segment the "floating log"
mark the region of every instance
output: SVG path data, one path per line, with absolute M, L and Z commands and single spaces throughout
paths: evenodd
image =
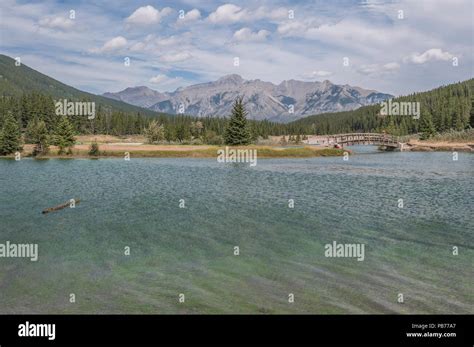
M 42 214 L 46 214 L 50 212 L 52 212 L 63 209 L 67 207 L 70 207 L 74 202 L 74 206 L 80 203 L 80 199 L 72 199 L 63 204 L 53 207 L 44 209 L 42 212 Z M 73 200 L 75 201 L 72 201 Z

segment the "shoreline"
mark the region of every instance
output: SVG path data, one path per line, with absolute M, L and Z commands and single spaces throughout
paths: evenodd
M 91 159 L 124 158 L 127 153 L 129 153 L 130 158 L 217 158 L 219 155 L 218 150 L 225 150 L 226 146 L 189 146 L 183 145 L 179 148 L 175 145 L 139 145 L 135 146 L 111 145 L 108 146 L 99 144 L 100 155 L 94 156 L 88 154 L 89 150 L 87 145 L 78 145 L 72 148 L 72 154 L 56 154 L 58 149 L 51 145 L 50 153 L 34 157 L 32 156 L 33 145 L 24 145 L 24 150 L 20 152 L 23 158 L 46 159 Z M 282 148 L 269 146 L 246 146 L 230 147 L 229 145 L 228 149 L 241 150 L 256 150 L 259 159 L 272 158 L 307 158 L 316 157 L 343 156 L 345 151 L 350 152 L 349 150 L 330 148 L 315 148 L 308 146 Z M 14 158 L 14 154 L 6 156 L 0 156 L 0 158 Z M 101 147 L 107 148 L 103 151 Z
M 459 142 L 437 141 L 427 141 L 415 140 L 411 140 L 404 144 L 404 151 L 425 152 L 451 152 L 455 151 L 464 152 L 474 152 L 474 143 L 467 142 L 465 143 Z
M 21 158 L 50 159 L 77 159 L 122 158 L 128 153 L 131 158 L 217 158 L 220 150 L 230 149 L 239 150 L 256 151 L 259 158 L 301 158 L 343 156 L 345 151 L 352 155 L 353 151 L 345 147 L 339 149 L 323 146 L 317 146 L 306 143 L 290 146 L 282 146 L 275 143 L 262 145 L 237 146 L 213 145 L 191 145 L 169 144 L 148 144 L 140 142 L 141 138 L 132 137 L 126 139 L 108 138 L 98 142 L 100 155 L 94 156 L 88 154 L 91 142 L 87 136 L 79 136 L 78 142 L 72 149 L 72 154 L 57 154 L 58 150 L 57 146 L 50 146 L 49 153 L 35 157 L 32 155 L 34 144 L 24 144 L 21 153 Z M 437 141 L 424 141 L 411 139 L 403 145 L 403 152 L 459 152 L 474 153 L 474 145 L 471 141 L 461 142 Z M 0 156 L 0 158 L 14 158 L 14 153 L 6 156 Z

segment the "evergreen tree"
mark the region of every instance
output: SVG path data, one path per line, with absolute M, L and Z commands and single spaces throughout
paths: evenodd
M 422 140 L 427 139 L 428 139 L 437 133 L 434 125 L 433 122 L 431 114 L 429 112 L 425 111 L 422 116 L 421 119 L 421 124 L 420 129 L 422 133 L 421 138 Z
M 58 155 L 64 153 L 64 149 L 68 148 L 68 153 L 72 152 L 71 151 L 71 147 L 74 145 L 75 141 L 74 134 L 75 136 L 73 127 L 66 116 L 62 116 L 59 121 L 53 135 L 54 145 L 59 147 Z
M 180 142 L 182 142 L 190 138 L 190 131 L 189 127 L 184 124 L 180 124 L 176 129 L 175 133 L 176 137 L 176 139 Z
M 396 127 L 394 121 L 394 120 L 391 116 L 387 127 L 386 128 L 386 132 L 389 134 L 396 135 L 397 133 Z
M 251 137 L 246 118 L 247 114 L 243 102 L 243 98 L 239 97 L 241 98 L 237 98 L 233 106 L 232 113 L 227 127 L 225 133 L 224 138 L 226 145 L 249 145 Z
M 172 125 L 169 125 L 165 127 L 164 137 L 166 141 L 170 142 L 174 140 L 175 138 L 174 132 L 171 126 Z
M 474 128 L 474 98 L 473 96 L 470 112 L 470 117 L 469 124 L 471 128 Z
M 49 148 L 49 136 L 46 124 L 43 120 L 39 120 L 38 118 L 35 118 L 29 122 L 26 129 L 26 141 L 35 145 L 33 152 L 34 156 L 47 153 Z
M 204 137 L 204 142 L 210 145 L 222 145 L 224 142 L 222 136 L 216 134 L 216 132 L 211 130 L 206 130 Z
M 7 113 L 4 119 L 3 126 L 0 132 L 0 155 L 6 155 L 14 153 L 22 149 L 21 144 L 21 135 L 19 126 L 17 121 L 11 113 Z

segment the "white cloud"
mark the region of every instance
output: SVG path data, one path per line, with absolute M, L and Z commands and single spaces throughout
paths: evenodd
M 134 52 L 145 52 L 155 54 L 163 54 L 163 49 L 166 48 L 179 47 L 184 50 L 190 48 L 189 43 L 192 39 L 192 33 L 187 32 L 178 35 L 174 35 L 167 37 L 157 37 L 152 34 L 147 35 L 142 41 L 135 42 L 131 45 L 130 50 Z
M 90 52 L 95 53 L 103 53 L 115 51 L 123 48 L 127 46 L 127 41 L 125 38 L 121 36 L 117 36 L 106 42 L 101 48 L 95 49 L 90 50 Z
M 145 42 L 135 42 L 130 48 L 131 51 L 134 52 L 140 52 L 146 50 L 148 46 L 147 45 Z
M 436 38 L 425 33 L 411 28 L 407 26 L 400 27 L 391 25 L 383 25 L 352 18 L 345 18 L 337 22 L 331 22 L 321 23 L 315 18 L 309 18 L 298 21 L 287 21 L 279 24 L 277 31 L 282 37 L 297 37 L 309 40 L 316 40 L 327 44 L 334 47 L 336 46 L 345 51 L 349 51 L 367 56 L 376 55 L 381 56 L 385 52 L 401 52 L 406 51 L 420 42 L 427 44 L 435 44 Z
M 273 9 L 261 6 L 255 9 L 244 9 L 233 4 L 225 4 L 220 6 L 207 17 L 208 21 L 215 24 L 225 24 L 248 21 L 253 21 L 262 19 L 277 20 L 288 18 L 289 14 L 287 10 L 283 8 L 279 8 Z
M 242 28 L 234 33 L 233 38 L 237 41 L 262 41 L 266 40 L 267 36 L 270 35 L 270 32 L 266 30 L 261 30 L 257 32 L 252 32 L 251 29 L 247 28 Z
M 164 74 L 159 74 L 149 79 L 149 83 L 152 84 L 152 88 L 160 91 L 171 90 L 175 89 L 179 87 L 182 87 L 185 82 L 184 78 L 178 77 L 170 77 Z
M 331 76 L 333 73 L 329 71 L 321 70 L 315 70 L 301 76 L 305 79 L 314 79 L 318 78 Z
M 149 82 L 151 83 L 158 84 L 168 80 L 168 77 L 166 75 L 160 74 L 155 76 L 151 78 L 150 78 Z
M 172 63 L 184 61 L 189 59 L 193 57 L 192 56 L 189 52 L 177 52 L 179 53 L 169 54 L 163 55 L 159 58 L 161 62 L 168 63 Z
M 38 23 L 41 27 L 45 27 L 54 29 L 56 28 L 65 30 L 70 28 L 74 25 L 74 21 L 68 18 L 61 17 L 57 16 L 59 17 L 46 17 L 41 19 Z
M 386 74 L 393 73 L 399 70 L 400 68 L 400 64 L 396 62 L 392 62 L 381 65 L 382 64 L 368 64 L 362 65 L 357 68 L 357 72 L 364 75 L 381 74 Z
M 405 58 L 405 61 L 409 61 L 416 64 L 423 64 L 430 61 L 446 61 L 451 59 L 455 56 L 449 52 L 445 52 L 438 48 L 433 48 L 428 50 L 421 54 L 416 53 L 407 58 Z
M 185 13 L 183 18 L 178 17 L 177 23 L 180 24 L 182 24 L 192 22 L 200 19 L 201 18 L 201 14 L 199 10 L 197 9 L 193 9 Z
M 283 36 L 301 36 L 305 33 L 308 28 L 308 26 L 301 21 L 299 21 L 292 20 L 280 24 L 277 29 L 277 32 Z
M 389 62 L 391 63 L 384 64 L 382 67 L 384 70 L 389 71 L 395 71 L 400 69 L 400 64 L 396 62 Z
M 189 41 L 191 37 L 189 33 L 185 33 L 181 35 L 173 35 L 168 37 L 164 37 L 156 38 L 154 42 L 157 46 L 174 46 L 179 45 L 181 46 Z
M 367 75 L 373 74 L 379 71 L 379 66 L 375 64 L 366 64 L 359 66 L 357 69 L 358 72 L 362 74 Z
M 159 23 L 163 17 L 169 14 L 174 10 L 168 7 L 163 8 L 161 11 L 157 9 L 150 5 L 148 5 L 139 8 L 132 13 L 125 21 L 129 24 L 146 25 L 152 24 Z
M 289 12 L 287 9 L 283 8 L 270 8 L 262 6 L 254 10 L 250 11 L 249 11 L 251 18 L 251 19 L 255 20 L 260 19 L 267 19 L 276 21 L 285 19 L 289 19 Z
M 246 15 L 247 11 L 238 6 L 231 4 L 226 4 L 218 7 L 215 12 L 211 13 L 208 18 L 210 22 L 215 23 L 230 23 L 239 21 L 243 19 Z
M 67 21 L 69 6 L 58 0 L 41 2 L 2 0 L 0 28 L 3 52 L 11 56 L 22 55 L 22 60 L 43 72 L 75 86 L 89 91 L 100 92 L 128 86 L 145 84 L 158 73 L 167 74 L 173 64 L 160 61 L 161 55 L 166 60 L 177 52 L 189 52 L 192 58 L 178 63 L 181 72 L 190 72 L 189 84 L 212 80 L 233 72 L 250 79 L 258 78 L 276 83 L 284 79 L 296 79 L 316 69 L 335 72 L 329 79 L 337 84 L 349 84 L 397 94 L 427 89 L 467 78 L 472 74 L 472 10 L 472 0 L 420 1 L 399 0 L 395 2 L 377 1 L 377 6 L 365 7 L 359 2 L 348 2 L 343 5 L 308 2 L 286 3 L 287 9 L 272 6 L 267 0 L 262 8 L 254 2 L 234 2 L 234 11 L 215 13 L 214 24 L 207 15 L 231 0 L 215 4 L 187 0 L 173 3 L 174 12 L 163 19 L 161 2 L 146 2 L 128 8 L 130 12 L 109 11 L 107 6 L 95 6 L 92 0 L 83 0 L 76 5 L 77 20 Z M 160 23 L 124 34 L 123 28 L 141 20 L 135 10 L 149 4 L 160 10 Z M 237 30 L 248 26 L 253 32 L 263 29 L 271 30 L 271 36 L 259 42 L 236 44 L 232 37 Z M 201 17 L 195 21 L 191 30 L 177 23 L 173 13 L 182 8 L 192 10 L 185 13 L 191 20 L 194 7 L 199 8 Z M 134 52 L 127 52 L 133 62 L 132 67 L 125 67 L 120 56 L 110 57 L 105 54 L 91 56 L 84 53 L 95 47 L 95 52 L 122 52 L 130 48 Z M 463 58 L 463 63 L 453 70 L 448 61 L 444 64 L 433 64 L 437 58 L 446 59 L 450 54 Z M 129 41 L 120 49 L 120 41 L 106 45 L 105 41 L 121 34 Z M 396 18 L 398 9 L 404 9 L 406 17 L 403 21 Z M 70 68 L 70 62 L 80 58 L 88 61 Z M 234 56 L 241 57 L 241 65 L 237 68 L 232 65 Z M 350 57 L 350 67 L 342 66 L 342 57 Z M 288 8 L 295 11 L 295 19 L 288 19 Z M 157 13 L 151 10 L 151 22 L 158 21 Z M 178 81 L 173 78 L 168 86 L 179 87 Z M 437 53 L 425 53 L 433 48 L 443 48 Z M 449 26 L 452 30 L 437 30 Z M 25 58 L 26 50 L 33 54 Z M 64 20 L 53 19 L 62 15 Z M 180 60 L 179 55 L 170 60 Z M 165 84 L 161 83 L 157 87 L 164 88 Z

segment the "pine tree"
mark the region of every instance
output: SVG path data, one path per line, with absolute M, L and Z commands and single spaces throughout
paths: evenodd
M 164 137 L 166 141 L 170 142 L 174 140 L 175 139 L 175 135 L 173 129 L 172 130 L 171 125 L 167 125 L 165 128 Z
M 241 97 L 237 98 L 233 106 L 232 113 L 227 127 L 225 131 L 224 140 L 227 145 L 249 145 L 251 137 L 246 118 L 247 114 L 243 102 L 243 98 Z
M 49 137 L 47 128 L 46 123 L 42 120 L 38 120 L 38 118 L 35 118 L 29 122 L 26 129 L 26 141 L 35 144 L 33 155 L 35 156 L 41 154 L 47 153 L 49 146 Z
M 68 148 L 68 153 L 72 152 L 70 148 L 74 145 L 75 141 L 74 134 L 75 136 L 73 127 L 66 116 L 62 116 L 58 123 L 53 135 L 54 141 L 54 145 L 59 147 L 58 155 L 64 153 L 64 149 Z
M 474 128 L 474 99 L 473 97 L 470 111 L 470 117 L 469 124 L 471 128 Z
M 428 139 L 437 133 L 434 125 L 433 122 L 431 114 L 429 112 L 425 111 L 422 116 L 421 118 L 421 122 L 420 129 L 422 133 L 421 138 L 423 140 Z
M 17 121 L 11 113 L 7 113 L 4 119 L 3 126 L 0 132 L 0 155 L 6 155 L 14 153 L 22 149 L 21 144 L 21 135 L 19 126 Z
M 182 142 L 190 138 L 190 131 L 189 127 L 185 124 L 180 124 L 176 129 L 175 133 L 176 137 L 176 139 L 180 142 Z

